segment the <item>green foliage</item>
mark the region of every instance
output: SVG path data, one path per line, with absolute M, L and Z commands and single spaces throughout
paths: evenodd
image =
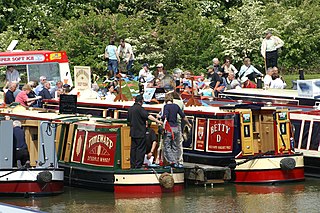
M 228 13 L 230 19 L 229 23 L 225 27 L 224 34 L 220 36 L 221 38 L 222 45 L 224 49 L 223 53 L 233 58 L 235 63 L 240 64 L 244 57 L 250 57 L 254 62 L 259 64 L 263 63 L 260 54 L 260 47 L 262 39 L 263 33 L 266 29 L 265 24 L 266 18 L 263 13 L 265 8 L 260 1 L 256 0 L 243 0 L 243 5 L 238 8 L 231 8 Z
M 207 17 L 199 15 L 201 12 L 200 8 L 196 8 L 188 7 L 188 9 L 176 14 L 176 20 L 168 23 L 168 26 L 162 27 L 162 38 L 165 44 L 163 48 L 167 50 L 165 56 L 165 61 L 164 61 L 168 68 L 179 67 L 183 69 L 188 69 L 197 73 L 204 68 L 211 64 L 214 57 L 221 57 L 221 47 L 217 36 L 220 32 L 222 22 L 216 17 Z
M 132 45 L 136 56 L 135 65 L 136 73 L 140 68 L 142 63 L 147 62 L 152 65 L 162 62 L 168 70 L 178 67 L 182 69 L 188 69 L 197 73 L 212 63 L 212 58 L 217 57 L 222 60 L 227 55 L 231 56 L 238 68 L 242 63 L 242 59 L 246 56 L 251 57 L 255 66 L 262 68 L 264 64 L 263 59 L 260 54 L 260 45 L 266 29 L 272 29 L 275 34 L 286 42 L 280 56 L 279 64 L 283 70 L 295 70 L 300 66 L 307 70 L 317 70 L 320 61 L 319 52 L 320 40 L 320 0 L 215 0 L 112 0 L 105 1 L 99 0 L 88 1 L 82 0 L 12 0 L 0 2 L 0 50 L 4 51 L 12 39 L 19 39 L 17 49 L 30 50 L 40 49 L 66 50 L 72 66 L 77 65 L 91 66 L 93 71 L 103 76 L 107 65 L 101 57 L 110 38 L 115 38 L 117 43 L 122 36 Z

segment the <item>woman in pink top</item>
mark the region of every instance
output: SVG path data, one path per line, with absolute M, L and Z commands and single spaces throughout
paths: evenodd
M 25 84 L 23 87 L 21 92 L 19 92 L 15 99 L 15 102 L 19 102 L 21 105 L 27 107 L 25 106 L 30 106 L 35 100 L 39 99 L 39 97 L 35 98 L 28 98 L 28 96 L 27 96 L 30 92 L 32 90 L 30 86 L 31 85 Z

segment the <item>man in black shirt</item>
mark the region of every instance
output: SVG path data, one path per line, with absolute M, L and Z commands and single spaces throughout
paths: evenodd
M 207 67 L 207 79 L 208 81 L 212 81 L 214 74 L 214 66 L 213 65 L 209 65 L 211 66 Z
M 14 166 L 17 166 L 17 161 L 19 160 L 21 161 L 21 165 L 24 166 L 28 161 L 29 163 L 30 159 L 27 145 L 26 143 L 24 130 L 21 127 L 21 122 L 16 120 L 14 121 L 13 122 L 13 141 L 14 153 L 13 162 Z
M 42 97 L 40 101 L 39 102 L 39 106 L 42 107 L 43 105 L 42 100 L 47 99 L 52 99 L 53 97 L 51 95 L 49 89 L 50 91 L 51 86 L 49 82 L 45 82 L 43 85 L 43 89 L 39 92 L 39 96 L 41 96 Z
M 44 83 L 43 89 L 39 92 L 39 96 L 42 96 L 42 99 L 52 99 L 52 97 L 49 90 L 50 90 L 51 86 L 49 82 L 45 82 L 47 83 Z
M 135 101 L 134 105 L 130 107 L 128 111 L 128 115 L 127 119 L 130 126 L 131 145 L 130 156 L 130 160 L 131 168 L 141 168 L 144 160 L 144 158 L 146 151 L 146 121 L 149 119 L 157 123 L 161 123 L 163 122 L 159 121 L 151 115 L 149 115 L 147 111 L 142 107 L 143 102 L 143 98 L 142 95 L 138 95 L 135 100 Z
M 8 84 L 10 85 L 9 86 L 8 90 L 5 95 L 5 102 L 6 104 L 10 104 L 14 102 L 15 101 L 14 92 L 15 92 L 17 87 L 17 83 L 12 82 Z

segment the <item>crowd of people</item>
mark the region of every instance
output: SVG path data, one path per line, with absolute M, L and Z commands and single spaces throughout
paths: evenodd
M 272 35 L 272 31 L 267 31 L 261 45 L 261 53 L 265 62 L 265 67 L 268 67 L 265 75 L 251 64 L 250 58 L 245 58 L 242 65 L 239 70 L 233 65 L 230 57 L 226 57 L 222 66 L 218 58 L 214 58 L 211 65 L 207 67 L 207 73 L 203 72 L 198 76 L 193 76 L 194 84 L 192 84 L 190 71 L 183 71 L 179 69 L 175 69 L 170 73 L 165 69 L 162 63 L 156 64 L 156 71 L 150 71 L 150 67 L 148 63 L 144 63 L 136 78 L 140 83 L 140 92 L 145 90 L 146 88 L 161 87 L 170 90 L 174 88 L 179 88 L 179 91 L 189 94 L 193 91 L 197 95 L 217 97 L 223 90 L 246 88 L 257 88 L 259 80 L 262 80 L 264 88 L 277 88 L 282 89 L 286 87 L 286 84 L 282 76 L 280 76 L 277 66 L 278 58 L 278 49 L 282 47 L 284 43 L 279 37 Z M 132 68 L 134 57 L 132 46 L 123 39 L 120 40 L 120 44 L 117 48 L 114 44 L 114 40 L 112 39 L 105 49 L 105 57 L 108 58 L 108 71 L 118 75 L 120 69 L 123 74 L 123 77 L 128 76 L 134 79 Z M 121 63 L 126 65 L 125 69 L 123 68 L 118 68 Z
M 8 66 L 6 73 L 6 81 L 3 90 L 5 93 L 5 102 L 8 106 L 14 102 L 18 103 L 23 106 L 28 107 L 42 107 L 41 99 L 48 99 L 57 98 L 61 94 L 66 92 L 70 86 L 68 85 L 64 85 L 62 81 L 57 81 L 55 87 L 52 88 L 50 82 L 48 82 L 46 76 L 40 76 L 39 80 L 39 84 L 35 81 L 30 81 L 22 86 L 19 81 L 21 81 L 19 72 L 16 70 L 14 66 Z
M 166 89 L 165 104 L 159 116 L 160 120 L 158 120 L 152 116 L 142 107 L 143 99 L 143 95 L 138 95 L 135 100 L 135 104 L 128 110 L 128 120 L 130 127 L 130 136 L 132 137 L 131 154 L 131 168 L 139 168 L 143 167 L 145 157 L 150 158 L 153 154 L 156 144 L 156 139 L 154 131 L 151 138 L 149 135 L 150 129 L 146 124 L 148 119 L 161 124 L 164 122 L 164 135 L 163 154 L 164 158 L 169 165 L 176 168 L 183 168 L 182 149 L 181 119 L 183 119 L 190 128 L 192 124 L 188 120 L 183 112 L 184 105 L 179 93 L 180 92 L 189 94 L 194 93 L 204 96 L 216 97 L 225 90 L 247 88 L 257 88 L 257 83 L 259 80 L 265 89 L 270 88 L 284 89 L 286 84 L 277 67 L 278 49 L 283 46 L 283 41 L 277 37 L 272 35 L 268 30 L 262 44 L 261 51 L 265 61 L 265 66 L 269 67 L 266 71 L 265 75 L 252 65 L 250 58 L 245 58 L 242 65 L 239 70 L 232 64 L 231 58 L 226 57 L 222 66 L 218 58 L 214 58 L 211 65 L 207 67 L 207 73 L 202 73 L 198 76 L 192 76 L 190 71 L 183 72 L 179 69 L 175 69 L 171 74 L 166 71 L 162 63 L 158 64 L 154 73 L 149 70 L 149 64 L 145 62 L 139 72 L 138 79 L 140 83 L 140 93 L 142 94 L 148 88 L 161 87 Z

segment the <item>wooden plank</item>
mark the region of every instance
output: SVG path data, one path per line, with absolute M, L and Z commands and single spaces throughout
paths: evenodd
M 32 166 L 36 166 L 36 160 L 38 160 L 38 150 L 39 146 L 38 141 L 39 136 L 38 132 L 38 128 L 32 127 L 24 127 L 25 133 L 25 137 L 29 152 L 30 160 L 30 165 Z M 33 140 L 34 139 L 36 140 Z
M 130 128 L 129 126 L 125 126 L 121 128 L 121 168 L 124 169 L 130 169 L 130 155 L 131 141 L 130 132 Z
M 70 162 L 71 151 L 72 149 L 72 144 L 74 140 L 75 129 L 75 125 L 74 124 L 70 124 L 69 126 L 69 130 L 68 134 L 67 143 L 65 147 L 65 151 L 64 160 L 66 162 Z
M 37 120 L 24 120 L 26 121 L 22 122 L 22 126 L 23 126 L 26 127 L 24 126 L 33 127 L 39 127 L 39 121 Z
M 64 133 L 66 132 L 62 131 L 62 125 L 58 125 L 56 129 L 55 143 L 55 147 L 58 153 L 59 149 L 59 147 L 63 146 L 64 140 L 60 141 L 61 135 L 62 133 L 66 134 Z M 61 159 L 61 156 L 58 158 Z M 62 153 L 61 151 L 60 156 Z

